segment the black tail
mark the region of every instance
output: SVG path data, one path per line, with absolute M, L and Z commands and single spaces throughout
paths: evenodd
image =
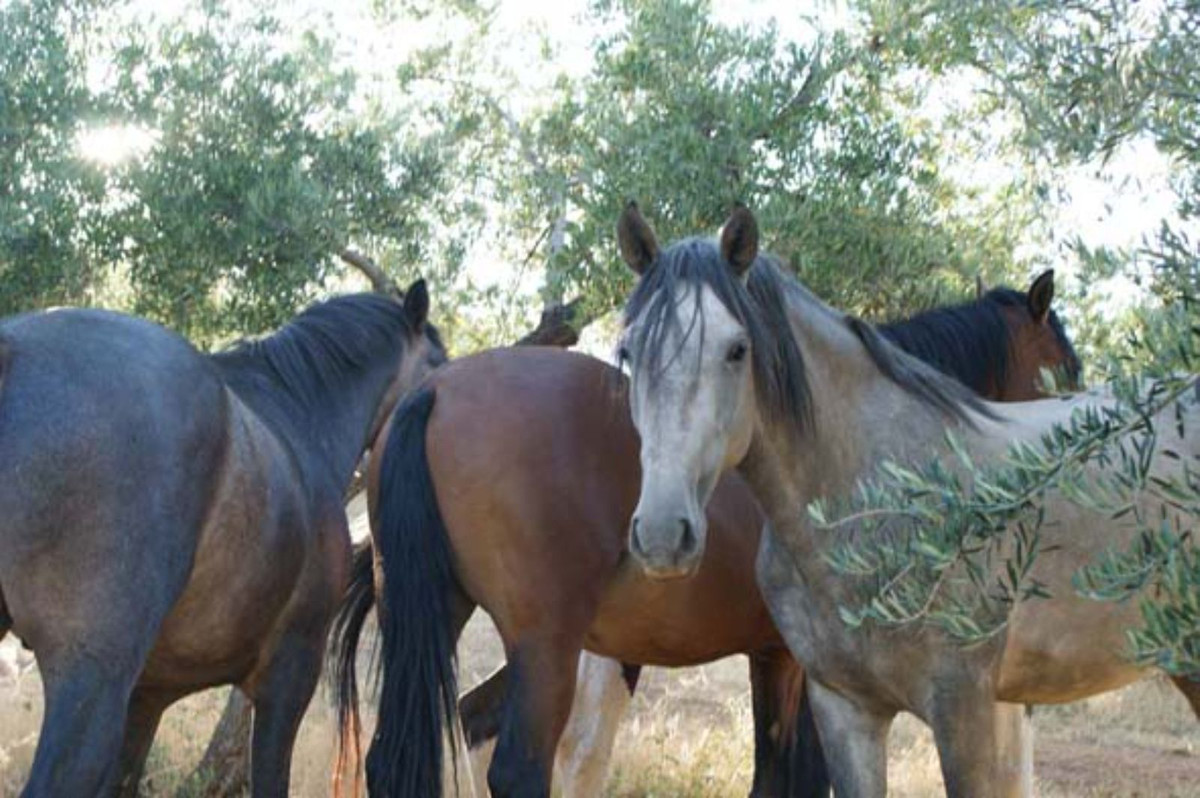
M 755 771 L 751 796 L 790 796 L 794 798 L 830 798 L 831 784 L 808 696 L 807 678 L 802 669 L 793 665 L 765 676 L 763 671 L 751 671 L 758 674 L 755 686 Z
M 336 702 L 339 746 L 334 789 L 335 796 L 340 796 L 344 786 L 340 778 L 346 765 L 353 765 L 350 778 L 356 786 L 361 776 L 361 764 L 358 744 L 361 737 L 357 675 L 357 651 L 366 619 L 374 605 L 373 554 L 370 542 L 364 542 L 355 549 L 350 583 L 334 621 L 330 642 L 331 674 Z M 357 794 L 357 790 L 351 789 L 351 794 Z
M 806 684 L 800 699 L 799 713 L 787 749 L 788 763 L 787 767 L 789 790 L 783 794 L 795 796 L 808 796 L 812 798 L 828 798 L 832 793 L 832 786 L 814 718 Z
M 450 600 L 456 586 L 448 537 L 437 503 L 426 456 L 426 427 L 436 398 L 433 388 L 425 387 L 408 398 L 396 410 L 382 460 L 374 544 L 382 562 L 383 580 L 379 611 L 382 646 L 382 681 L 377 728 L 367 758 L 367 784 L 371 796 L 436 798 L 442 795 L 444 731 L 453 727 L 456 707 L 455 644 Z

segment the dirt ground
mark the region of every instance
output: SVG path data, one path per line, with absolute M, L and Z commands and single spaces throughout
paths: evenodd
M 1072 705 L 1036 709 L 1036 791 L 1047 798 L 1152 797 L 1200 797 L 1200 726 L 1181 695 L 1164 679 L 1152 679 L 1126 689 Z M 607 793 L 611 796 L 746 796 L 752 769 L 752 734 L 746 666 L 743 658 L 730 658 L 702 668 L 674 670 L 647 669 L 619 736 Z M 165 717 L 147 769 L 150 795 L 172 795 L 198 760 L 225 702 L 225 690 L 199 694 L 176 705 Z M 34 670 L 16 679 L 0 667 L 0 796 L 16 796 L 32 760 L 41 714 L 40 683 Z M 929 796 L 943 794 L 931 737 L 920 722 L 906 715 L 895 724 L 890 741 L 889 779 L 893 796 Z M 293 768 L 292 795 L 316 798 L 328 795 L 334 738 L 329 696 L 322 690 L 314 700 L 300 733 Z M 466 629 L 460 649 L 461 686 L 471 687 L 500 663 L 501 647 L 488 618 L 479 612 Z M 0 661 L 12 662 L 12 638 L 1 644 Z M 362 533 L 362 519 L 355 517 L 357 532 Z

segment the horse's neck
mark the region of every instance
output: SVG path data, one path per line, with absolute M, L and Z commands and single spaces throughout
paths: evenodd
M 382 358 L 334 385 L 327 385 L 304 396 L 293 396 L 288 387 L 270 378 L 260 369 L 258 374 L 225 373 L 229 386 L 244 404 L 262 420 L 284 447 L 293 453 L 294 462 L 310 485 L 325 485 L 340 493 L 349 481 L 367 443 L 367 434 L 375 413 L 393 375 L 394 357 Z M 253 365 L 240 364 L 235 368 L 252 371 Z
M 808 517 L 808 507 L 815 499 L 837 499 L 849 496 L 860 479 L 870 476 L 883 460 L 928 456 L 943 443 L 946 421 L 938 412 L 884 376 L 840 315 L 802 293 L 790 302 L 789 320 L 804 357 L 811 394 L 813 424 L 801 437 L 764 421 L 742 468 L 780 535 L 785 538 L 800 567 L 825 574 L 823 552 L 828 546 L 828 533 L 815 529 Z

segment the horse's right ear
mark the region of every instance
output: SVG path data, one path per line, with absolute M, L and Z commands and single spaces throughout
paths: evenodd
M 730 216 L 723 227 L 720 240 L 721 254 L 732 267 L 739 277 L 745 274 L 756 258 L 758 253 L 759 234 L 757 222 L 751 211 L 740 203 L 736 203 Z
M 407 319 L 414 330 L 420 330 L 426 322 L 429 308 L 429 297 L 425 279 L 418 279 L 406 291 L 403 298 L 403 311 Z
M 977 273 L 975 278 L 976 296 L 976 300 L 982 300 L 987 292 L 986 286 L 982 277 L 982 275 Z
M 617 234 L 619 250 L 623 258 L 632 271 L 639 275 L 644 274 L 657 258 L 659 250 L 655 235 L 652 229 L 642 216 L 635 202 L 631 200 L 627 204 L 619 219 L 617 226 Z

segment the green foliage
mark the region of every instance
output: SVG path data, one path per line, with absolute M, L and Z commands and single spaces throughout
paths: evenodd
M 337 65 L 329 38 L 285 26 L 269 7 L 238 16 L 227 6 L 206 2 L 165 23 L 118 23 L 117 9 L 85 39 L 74 31 L 88 6 L 48 2 L 3 6 L 3 119 L 11 131 L 0 140 L 3 181 L 11 189 L 0 197 L 0 301 L 7 312 L 54 303 L 88 303 L 113 278 L 128 285 L 131 310 L 160 320 L 205 341 L 268 330 L 284 322 L 342 268 L 336 254 L 352 243 L 366 240 L 396 256 L 411 271 L 447 253 L 431 244 L 430 228 L 439 215 L 428 210 L 445 188 L 438 132 L 417 135 L 385 109 L 362 109 L 353 70 Z M 76 141 L 81 132 L 111 125 L 143 132 L 153 141 L 146 152 L 108 169 L 84 159 Z M 89 59 L 108 64 L 103 81 L 85 80 Z
M 638 199 L 662 241 L 695 234 L 713 235 L 737 199 L 752 205 L 770 237 L 766 245 L 789 260 L 813 289 L 851 310 L 879 316 L 898 315 L 966 293 L 980 270 L 999 280 L 1017 272 L 1015 219 L 1026 206 L 1016 197 L 980 213 L 959 211 L 960 189 L 939 172 L 938 138 L 908 129 L 902 108 L 883 101 L 880 66 L 844 34 L 822 36 L 807 44 L 784 40 L 776 31 L 718 25 L 706 0 L 616 0 L 592 3 L 588 20 L 596 33 L 587 72 L 531 81 L 526 74 L 505 75 L 483 54 L 496 45 L 486 21 L 462 53 L 438 44 L 404 71 L 405 86 L 438 87 L 438 121 L 464 133 L 463 167 L 473 189 L 496 198 L 511 260 L 545 272 L 541 292 L 548 302 L 582 294 L 593 317 L 620 306 L 632 278 L 617 256 L 612 228 L 626 200 Z M 487 174 L 470 171 L 481 160 L 490 165 Z M 470 79 L 481 68 L 488 70 L 490 81 Z
M 977 246 L 986 236 L 960 237 L 944 210 L 954 188 L 936 172 L 935 141 L 913 136 L 880 100 L 872 80 L 872 68 L 852 41 L 837 33 L 806 47 L 781 40 L 776 32 L 726 28 L 714 23 L 707 2 L 683 0 L 595 3 L 600 28 L 614 31 L 596 41 L 594 70 L 581 84 L 568 86 L 537 129 L 542 145 L 550 151 L 572 210 L 566 245 L 550 268 L 549 280 L 567 290 L 587 290 L 602 309 L 619 304 L 630 278 L 617 259 L 610 228 L 626 198 L 642 201 L 662 240 L 717 230 L 735 199 L 754 206 L 771 237 L 767 245 L 789 260 L 814 290 L 855 311 L 892 316 L 938 300 L 941 292 L 958 293 L 981 267 L 1000 272 L 1011 260 L 1011 241 L 994 248 Z
M 816 502 L 808 509 L 811 520 L 826 530 L 854 529 L 832 545 L 827 558 L 834 571 L 860 580 L 860 605 L 841 608 L 843 620 L 855 627 L 869 620 L 886 625 L 931 624 L 966 644 L 980 642 L 1003 630 L 1014 602 L 1049 596 L 1044 585 L 1031 578 L 1032 565 L 1043 550 L 1041 532 L 1045 500 L 1052 495 L 1134 527 L 1138 542 L 1127 552 L 1104 552 L 1076 576 L 1076 587 L 1085 595 L 1104 600 L 1123 600 L 1140 591 L 1144 628 L 1129 631 L 1134 657 L 1180 674 L 1200 670 L 1196 621 L 1200 598 L 1200 554 L 1191 538 L 1200 528 L 1200 469 L 1186 462 L 1176 477 L 1150 473 L 1153 460 L 1160 452 L 1154 417 L 1165 410 L 1183 436 L 1184 408 L 1200 402 L 1195 376 L 1164 375 L 1152 381 L 1129 375 L 1111 379 L 1118 402 L 1108 407 L 1083 406 L 1065 424 L 1055 425 L 1035 444 L 1016 442 L 1000 462 L 978 466 L 952 435 L 947 435 L 946 456 L 910 466 L 886 461 L 848 502 Z M 1139 501 L 1150 497 L 1175 510 L 1184 525 L 1168 526 L 1164 518 L 1144 517 Z M 1179 350 L 1184 366 L 1200 365 L 1200 330 Z M 1161 454 L 1178 460 L 1181 455 L 1166 451 Z
M 353 107 L 355 75 L 333 64 L 330 42 L 309 31 L 292 43 L 269 12 L 239 22 L 226 11 L 209 6 L 202 27 L 183 20 L 155 33 L 131 30 L 118 54 L 114 102 L 125 118 L 156 132 L 156 143 L 147 155 L 114 175 L 113 193 L 125 199 L 110 220 L 126 243 L 122 253 L 138 296 L 135 309 L 195 332 L 225 328 L 254 332 L 277 326 L 302 305 L 335 269 L 334 255 L 351 241 L 369 234 L 399 242 L 412 263 L 424 258 L 421 206 L 441 187 L 437 155 L 421 142 L 404 141 L 392 119 L 377 119 L 363 125 Z
M 0 111 L 0 314 L 32 306 L 85 302 L 97 264 L 107 256 L 104 240 L 94 241 L 95 209 L 104 196 L 105 182 L 100 170 L 76 158 L 75 138 L 82 120 L 98 111 L 98 103 L 85 86 L 83 56 L 73 44 L 77 27 L 96 3 L 34 0 L 0 4 Z

